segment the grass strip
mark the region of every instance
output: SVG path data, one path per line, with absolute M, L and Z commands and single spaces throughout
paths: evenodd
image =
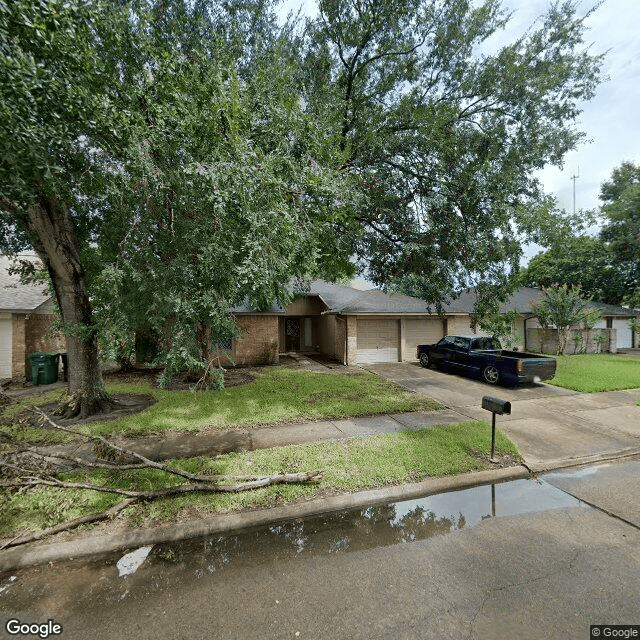
M 132 393 L 153 395 L 159 402 L 142 412 L 114 420 L 95 422 L 74 427 L 85 433 L 106 436 L 117 433 L 127 436 L 139 436 L 162 433 L 169 430 L 181 432 L 196 432 L 205 428 L 228 429 L 306 420 L 335 419 L 362 415 L 442 409 L 435 401 L 420 397 L 370 373 L 350 374 L 319 373 L 280 368 L 274 368 L 260 372 L 255 380 L 245 385 L 219 391 L 170 391 L 157 389 L 146 383 L 111 383 L 106 385 L 108 393 Z M 17 411 L 11 406 L 12 415 L 0 414 L 1 430 L 7 431 L 15 438 L 32 442 L 57 442 L 63 439 L 50 431 L 17 426 L 11 422 Z
M 607 354 L 582 354 L 584 355 L 557 356 L 557 369 L 555 377 L 549 382 L 554 385 L 584 393 L 590 393 L 640 388 L 640 357 L 635 356 Z
M 278 485 L 238 494 L 190 494 L 132 506 L 125 511 L 133 526 L 149 519 L 170 520 L 182 513 L 199 516 L 250 507 L 271 506 L 323 493 L 349 492 L 423 480 L 427 477 L 438 477 L 491 468 L 488 458 L 490 451 L 491 427 L 486 421 L 472 421 L 462 423 L 425 428 L 369 437 L 357 437 L 342 441 L 297 445 L 224 455 L 213 459 L 204 457 L 170 461 L 172 465 L 193 473 L 233 475 L 262 475 L 324 469 L 324 480 L 318 484 Z M 4 491 L 0 516 L 0 535 L 7 536 L 23 530 L 39 530 L 77 517 L 107 509 L 121 499 L 117 496 L 89 491 L 41 487 L 21 493 Z M 61 479 L 71 482 L 83 482 L 142 490 L 160 489 L 177 483 L 177 478 L 161 471 L 146 469 L 138 471 L 76 471 L 60 475 Z M 520 459 L 516 446 L 497 430 L 496 455 L 511 457 L 514 462 Z

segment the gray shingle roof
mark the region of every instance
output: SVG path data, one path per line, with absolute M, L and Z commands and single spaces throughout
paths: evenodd
M 511 297 L 505 302 L 501 304 L 500 309 L 502 313 L 515 310 L 521 314 L 525 315 L 533 313 L 533 305 L 541 299 L 544 293 L 541 290 L 532 288 L 522 287 L 513 293 Z M 611 316 L 630 317 L 635 315 L 634 311 L 623 307 L 603 303 L 595 301 L 589 301 L 589 306 L 597 309 L 601 312 L 603 316 Z M 472 313 L 476 299 L 475 289 L 468 289 L 461 294 L 450 306 L 457 307 L 461 310 L 468 313 Z
M 14 262 L 5 256 L 0 256 L 0 312 L 25 313 L 31 312 L 45 302 L 51 297 L 45 284 L 21 284 L 18 275 L 10 275 L 8 271 Z M 32 255 L 28 256 L 19 256 L 23 259 L 28 259 L 33 262 L 37 262 L 37 258 Z
M 434 305 L 429 306 L 421 299 L 409 296 L 393 294 L 386 294 L 376 289 L 363 290 L 348 286 L 319 280 L 310 281 L 308 295 L 317 295 L 326 305 L 329 311 L 345 314 L 437 314 Z M 514 309 L 524 315 L 532 315 L 532 307 L 542 296 L 542 291 L 537 289 L 521 287 L 499 308 L 503 313 Z M 476 300 L 475 289 L 469 289 L 462 292 L 459 297 L 443 305 L 444 314 L 473 314 Z M 599 309 L 603 316 L 612 316 L 629 317 L 635 315 L 633 311 L 622 307 L 596 302 L 589 302 L 590 306 Z M 231 310 L 236 313 L 258 313 L 247 302 Z M 261 313 L 282 314 L 286 310 L 280 305 L 274 304 L 271 308 Z

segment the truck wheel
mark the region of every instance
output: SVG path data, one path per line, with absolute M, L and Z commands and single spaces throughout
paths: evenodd
M 493 385 L 497 384 L 499 377 L 499 372 L 497 368 L 492 365 L 488 365 L 490 366 L 485 367 L 483 371 L 483 377 L 486 382 Z
M 428 354 L 424 353 L 422 355 L 421 353 L 419 360 L 422 367 L 428 368 L 431 364 L 430 359 Z

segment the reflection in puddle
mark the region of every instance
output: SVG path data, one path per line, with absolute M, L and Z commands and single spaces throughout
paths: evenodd
M 487 485 L 401 502 L 371 506 L 366 508 L 282 523 L 243 532 L 188 540 L 138 549 L 136 558 L 114 554 L 98 559 L 61 563 L 21 570 L 9 589 L 0 593 L 0 610 L 44 611 L 48 615 L 62 607 L 81 616 L 85 607 L 97 601 L 114 607 L 135 606 L 153 594 L 165 594 L 176 586 L 216 579 L 221 573 L 251 570 L 259 566 L 282 568 L 302 557 L 324 557 L 419 541 L 475 526 L 486 518 L 511 516 L 531 512 L 579 506 L 583 503 L 546 483 L 534 480 L 520 480 L 496 485 Z M 136 566 L 125 581 L 118 578 L 119 565 L 126 559 L 131 559 Z M 0 577 L 0 586 L 6 586 L 12 578 L 8 574 Z

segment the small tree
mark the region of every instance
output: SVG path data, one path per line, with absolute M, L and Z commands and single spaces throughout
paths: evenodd
M 596 324 L 602 319 L 602 315 L 600 311 L 592 307 L 586 307 L 583 311 L 581 320 L 580 321 L 581 333 L 584 333 L 584 338 L 582 352 L 586 352 L 588 348 L 589 338 L 590 331 L 595 328 Z
M 580 287 L 563 285 L 543 288 L 544 296 L 533 307 L 534 312 L 543 327 L 554 325 L 558 333 L 558 344 L 556 354 L 564 354 L 571 326 L 581 323 L 588 302 L 582 298 Z
M 504 313 L 494 313 L 478 319 L 478 324 L 482 330 L 488 333 L 493 337 L 499 339 L 504 348 L 510 349 L 522 342 L 522 336 L 515 330 L 515 322 L 519 314 L 514 310 Z
M 603 330 L 598 331 L 594 337 L 594 342 L 596 345 L 596 349 L 597 353 L 602 353 L 603 347 L 607 340 L 607 332 Z

